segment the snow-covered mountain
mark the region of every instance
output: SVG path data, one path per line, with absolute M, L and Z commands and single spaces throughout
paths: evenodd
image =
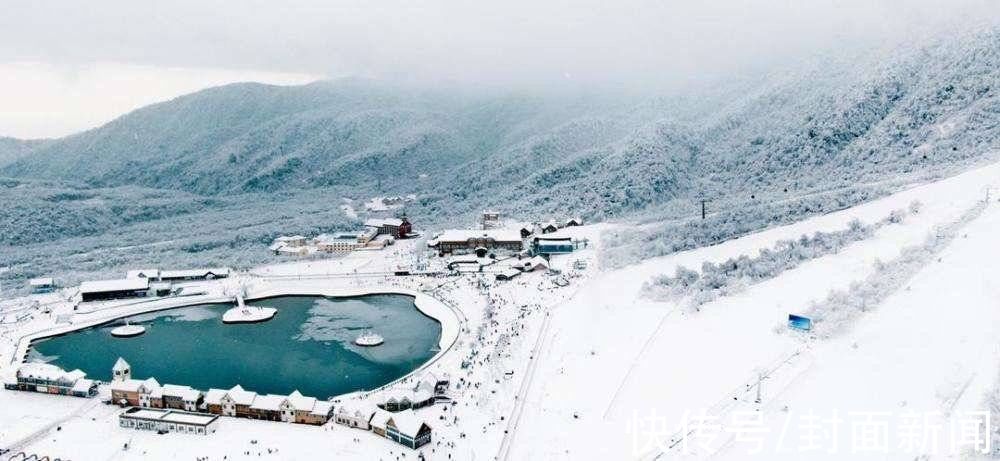
M 0 175 L 14 178 L 1 193 L 12 198 L 0 214 L 5 244 L 49 241 L 116 232 L 152 238 L 142 223 L 156 223 L 153 232 L 190 226 L 171 221 L 182 214 L 186 219 L 240 224 L 180 231 L 186 248 L 257 246 L 275 233 L 351 227 L 354 218 L 338 212 L 340 199 L 414 194 L 419 198 L 405 209 L 423 225 L 465 223 L 486 206 L 525 218 L 573 214 L 596 220 L 630 218 L 670 223 L 630 241 L 656 241 L 660 252 L 721 241 L 760 228 L 842 208 L 883 195 L 904 184 L 953 173 L 986 159 L 1000 144 L 1000 31 L 994 29 L 936 39 L 906 48 L 854 57 L 829 57 L 762 77 L 740 79 L 676 95 L 652 95 L 639 92 L 534 94 L 438 87 L 428 88 L 352 79 L 286 87 L 242 83 L 209 89 L 137 110 L 101 127 L 27 149 L 1 150 Z M 63 189 L 111 199 L 117 208 L 108 215 L 90 212 L 107 202 L 69 199 Z M 685 229 L 705 198 L 715 219 Z M 76 216 L 88 225 L 51 225 L 62 220 L 24 219 L 39 215 Z M 178 206 L 164 208 L 176 195 Z M 687 242 L 670 241 L 682 233 Z M 325 203 L 331 212 L 316 212 Z

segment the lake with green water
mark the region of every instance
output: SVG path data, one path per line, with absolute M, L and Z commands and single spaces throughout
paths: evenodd
M 110 380 L 112 367 L 118 357 L 122 357 L 132 365 L 132 378 L 154 377 L 162 384 L 188 385 L 204 391 L 210 388 L 227 389 L 237 384 L 255 392 L 287 394 L 294 390 L 319 398 L 378 387 L 411 372 L 436 354 L 441 331 L 440 324 L 417 310 L 411 297 L 396 295 L 373 295 L 351 298 L 330 298 L 303 296 L 291 296 L 252 301 L 249 305 L 275 307 L 279 313 L 270 321 L 253 324 L 222 324 L 222 315 L 232 304 L 201 305 L 145 314 L 35 342 L 29 360 L 46 361 L 68 370 L 80 368 L 92 379 Z M 114 338 L 109 331 L 125 321 L 146 326 L 146 334 L 133 338 Z M 353 345 L 354 338 L 366 330 L 371 330 L 386 338 L 383 345 L 369 348 Z

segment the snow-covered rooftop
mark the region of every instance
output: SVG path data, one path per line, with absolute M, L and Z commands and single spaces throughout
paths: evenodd
M 465 242 L 471 239 L 488 238 L 502 242 L 518 242 L 522 241 L 520 231 L 516 229 L 493 229 L 481 230 L 459 229 L 445 231 L 431 242 Z M 433 245 L 434 243 L 429 242 L 427 243 Z
M 391 414 L 391 418 L 395 426 L 401 434 L 405 435 L 412 438 L 416 438 L 421 426 L 425 424 L 423 420 L 418 417 L 412 409 L 408 409 L 406 410 Z
M 377 227 L 381 227 L 386 225 L 399 227 L 398 226 L 402 225 L 402 220 L 398 218 L 373 218 L 365 221 L 365 226 Z
M 21 376 L 47 380 L 52 381 L 61 380 L 73 382 L 86 376 L 81 370 L 65 371 L 59 367 L 51 364 L 36 362 L 32 362 L 21 365 L 17 372 Z
M 230 272 L 230 268 L 220 267 L 218 268 L 206 268 L 196 269 L 174 270 L 165 270 L 161 271 L 160 276 L 162 278 L 182 278 L 205 277 L 210 273 L 219 276 L 228 276 Z
M 268 394 L 266 395 L 258 395 L 253 401 L 251 408 L 275 411 L 279 410 L 281 405 L 288 397 L 282 395 Z
M 133 278 L 158 278 L 160 274 L 160 269 L 139 269 L 137 270 L 130 270 L 126 272 L 126 278 L 132 279 Z
M 94 293 L 118 291 L 141 290 L 149 289 L 149 280 L 145 278 L 133 278 L 131 279 L 101 280 L 97 281 L 86 281 L 81 283 L 80 288 L 80 293 Z
M 185 401 L 197 401 L 201 393 L 201 392 L 188 386 L 167 384 L 162 387 L 162 395 L 174 397 L 178 397 Z

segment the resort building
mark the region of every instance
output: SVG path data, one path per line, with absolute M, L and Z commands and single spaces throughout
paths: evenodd
M 292 236 L 281 236 L 275 239 L 274 243 L 289 247 L 302 247 L 307 246 L 309 240 L 305 237 L 300 235 L 296 235 Z
M 56 287 L 53 278 L 47 277 L 42 278 L 34 278 L 29 280 L 29 286 L 32 294 L 39 294 L 50 293 L 54 291 Z
M 230 268 L 210 268 L 198 269 L 176 270 L 164 270 L 160 272 L 159 281 L 181 281 L 204 280 L 211 280 L 221 278 L 227 278 L 230 274 Z
M 304 396 L 300 392 L 295 391 L 289 395 L 259 395 L 254 392 L 244 390 L 239 384 L 228 390 L 211 389 L 205 394 L 204 401 L 199 407 L 213 414 L 226 416 L 304 424 L 321 425 L 329 421 L 333 416 L 334 410 L 333 403 Z
M 80 290 L 81 298 L 82 302 L 128 298 L 141 297 L 145 297 L 149 291 L 149 279 L 143 278 L 135 278 L 131 279 L 110 280 L 94 281 L 86 281 L 81 283 Z
M 280 256 L 306 256 L 309 252 L 308 247 L 298 247 L 282 246 L 279 244 L 274 244 L 271 248 L 275 255 Z
M 132 379 L 131 378 L 123 380 L 113 380 L 110 385 L 113 403 L 124 406 L 132 406 L 148 408 L 163 408 L 162 392 L 160 384 L 153 378 L 149 378 L 145 380 Z
M 119 427 L 162 432 L 172 432 L 204 435 L 214 433 L 218 425 L 218 416 L 206 414 L 172 410 L 141 408 L 131 407 L 119 415 Z
M 162 399 L 162 407 L 169 409 L 177 409 L 192 412 L 198 411 L 203 400 L 203 394 L 199 391 L 188 386 L 184 386 L 168 384 L 161 387 L 160 391 L 160 395 Z
M 251 412 L 250 408 L 257 396 L 255 392 L 244 390 L 241 386 L 237 385 L 228 390 L 214 389 L 210 389 L 206 395 L 204 401 L 206 409 L 211 413 L 226 416 L 251 418 Z
M 322 234 L 315 239 L 317 249 L 328 253 L 339 252 L 347 252 L 368 246 L 375 238 L 378 233 L 378 228 L 369 227 L 361 231 L 332 234 Z
M 558 231 L 559 227 L 555 221 L 550 221 L 542 225 L 541 229 L 543 234 L 553 233 Z
M 363 430 L 367 430 L 371 429 L 370 422 L 375 413 L 376 409 L 371 406 L 361 404 L 357 402 L 338 403 L 337 409 L 334 415 L 335 423 Z
M 290 422 L 294 420 L 294 416 L 291 411 L 283 411 L 283 406 L 288 396 L 269 394 L 266 395 L 258 395 L 250 406 L 250 418 L 271 421 L 279 421 Z
M 500 213 L 495 211 L 483 210 L 481 217 L 481 229 L 484 230 L 492 229 L 501 227 Z
M 399 218 L 380 218 L 367 220 L 364 224 L 367 227 L 373 228 L 377 230 L 377 235 L 389 235 L 396 239 L 407 238 L 412 232 L 412 225 L 408 220 L 406 216 Z
M 549 262 L 544 258 L 540 256 L 536 256 L 529 259 L 521 261 L 521 269 L 526 272 L 529 272 L 537 270 L 547 270 L 549 267 Z
M 97 394 L 97 382 L 86 378 L 86 374 L 80 370 L 66 371 L 54 365 L 43 363 L 27 363 L 20 366 L 16 372 L 14 378 L 8 382 L 5 382 L 4 387 L 9 390 L 16 390 L 82 397 L 91 397 Z
M 511 280 L 517 277 L 523 273 L 520 269 L 513 267 L 509 267 L 502 270 L 495 275 L 496 280 L 505 281 Z
M 436 402 L 437 396 L 442 395 L 447 390 L 448 380 L 442 381 L 433 374 L 429 373 L 414 385 L 410 386 L 399 385 L 380 394 L 384 400 L 376 404 L 379 408 L 390 412 L 394 412 L 412 409 L 418 409 L 432 405 Z
M 519 231 L 507 229 L 490 229 L 488 230 L 448 230 L 427 242 L 428 247 L 436 249 L 441 253 L 452 253 L 460 251 L 475 251 L 480 248 L 488 250 L 497 249 L 516 251 L 522 250 L 524 245 Z
M 392 440 L 409 448 L 416 449 L 431 442 L 432 429 L 411 410 L 407 410 L 396 413 L 392 413 L 379 409 L 373 416 L 370 423 L 372 431 L 378 435 Z
M 532 248 L 535 254 L 562 254 L 571 253 L 576 250 L 579 244 L 573 237 L 562 232 L 555 232 L 534 237 L 532 241 Z

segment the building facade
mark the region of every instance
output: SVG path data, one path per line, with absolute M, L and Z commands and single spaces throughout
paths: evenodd
M 214 433 L 218 425 L 218 415 L 171 410 L 141 408 L 131 407 L 119 415 L 119 427 L 162 432 L 171 432 L 204 435 Z
M 9 390 L 16 390 L 81 397 L 91 397 L 97 394 L 97 382 L 86 378 L 86 374 L 82 370 L 65 371 L 54 365 L 43 363 L 28 363 L 20 366 L 14 376 L 14 380 L 5 383 L 4 387 Z

